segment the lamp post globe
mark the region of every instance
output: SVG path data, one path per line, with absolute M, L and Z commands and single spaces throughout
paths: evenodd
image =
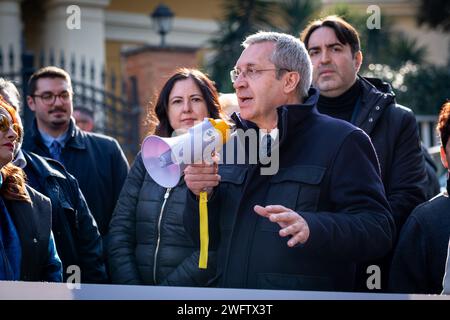
M 165 46 L 165 35 L 171 31 L 174 14 L 169 7 L 163 4 L 159 4 L 155 9 L 151 15 L 152 21 L 158 32 L 161 36 L 161 41 L 160 46 L 163 47 Z

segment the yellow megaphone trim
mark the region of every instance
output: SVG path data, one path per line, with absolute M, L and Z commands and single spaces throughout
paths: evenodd
M 200 246 L 199 269 L 206 269 L 208 260 L 209 235 L 208 224 L 207 192 L 202 191 L 204 192 L 200 192 L 199 202 L 200 228 Z M 230 137 L 230 132 L 231 126 L 221 119 L 215 119 L 209 118 L 210 123 L 214 127 L 216 131 L 220 133 L 222 140 L 222 144 L 226 143 Z
M 200 224 L 200 246 L 199 269 L 207 269 L 208 255 L 209 237 L 208 224 L 208 220 L 207 197 L 207 192 L 203 191 L 204 192 L 200 192 L 199 204 Z
M 229 140 L 231 133 L 230 131 L 231 127 L 227 122 L 221 119 L 214 119 L 210 118 L 207 120 L 209 120 L 211 124 L 221 135 L 222 139 L 222 143 L 224 144 Z

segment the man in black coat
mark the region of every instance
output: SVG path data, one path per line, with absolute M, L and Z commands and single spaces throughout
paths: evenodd
M 425 294 L 440 294 L 443 290 L 443 282 L 446 265 L 446 261 L 450 235 L 450 179 L 447 183 L 447 193 L 441 194 L 416 208 L 407 220 L 400 234 L 399 239 L 392 262 L 391 272 L 389 282 L 389 289 L 393 292 Z M 438 122 L 438 128 L 441 140 L 441 159 L 444 166 L 448 171 L 450 160 L 450 102 L 447 102 L 441 110 Z
M 70 269 L 69 266 L 75 266 L 80 268 L 81 283 L 107 283 L 107 278 L 103 254 L 102 240 L 95 221 L 79 188 L 76 179 L 66 171 L 63 165 L 53 159 L 41 157 L 31 152 L 21 151 L 26 164 L 23 169 L 27 175 L 29 185 L 50 198 L 52 205 L 52 228 L 58 253 L 63 264 L 63 281 L 73 275 L 76 269 Z
M 335 16 L 329 16 L 322 19 L 311 22 L 302 33 L 301 37 L 309 53 L 313 66 L 313 83 L 320 91 L 318 109 L 321 113 L 350 122 L 363 130 L 369 135 L 374 146 L 380 163 L 381 175 L 387 198 L 391 207 L 397 230 L 399 231 L 412 210 L 421 203 L 427 200 L 428 182 L 424 156 L 421 147 L 417 124 L 414 115 L 411 110 L 397 104 L 390 85 L 378 79 L 364 78 L 357 75 L 362 63 L 362 55 L 358 33 L 352 26 L 342 19 Z M 386 257 L 386 261 L 376 261 L 368 263 L 381 266 L 381 290 L 385 290 L 387 286 L 390 258 Z M 369 276 L 366 272 L 367 266 L 361 266 L 358 290 L 367 290 L 366 280 Z
M 80 268 L 80 282 L 95 283 L 103 283 L 107 279 L 103 257 L 102 241 L 98 228 L 74 177 L 67 172 L 63 165 L 52 159 L 44 158 L 32 153 L 21 150 L 20 144 L 16 151 L 14 164 L 24 170 L 27 176 L 27 184 L 46 196 L 51 200 L 52 223 L 51 227 L 54 237 L 57 251 L 63 266 L 63 280 L 66 281 L 68 277 L 72 275 L 76 269 L 68 269 L 69 266 L 75 266 Z M 19 93 L 12 82 L 1 79 L 0 84 L 0 93 L 7 98 L 12 106 L 17 110 L 19 109 Z
M 248 37 L 244 42 L 244 50 L 231 73 L 241 112 L 233 117 L 238 129 L 237 138 L 229 142 L 241 146 L 235 149 L 225 146 L 224 165 L 190 164 L 185 170 L 185 181 L 190 190 L 185 213 L 185 224 L 192 234 L 194 240 L 198 241 L 198 201 L 195 196 L 206 190 L 210 198 L 208 202 L 210 245 L 217 250 L 217 283 L 221 287 L 344 291 L 353 290 L 356 263 L 383 256 L 390 250 L 395 236 L 395 227 L 379 174 L 379 167 L 373 146 L 364 132 L 348 123 L 317 113 L 318 91 L 310 87 L 312 68 L 311 62 L 303 43 L 290 35 L 268 32 L 261 32 Z M 251 159 L 255 157 L 254 145 L 244 143 L 254 131 L 260 141 L 267 141 L 268 152 L 255 151 L 261 156 L 255 164 Z M 236 158 L 246 159 L 245 164 L 235 164 Z M 227 153 L 241 149 L 232 156 Z M 245 151 L 244 157 L 237 153 Z M 264 142 L 259 147 L 267 146 Z
M 45 67 L 35 72 L 30 79 L 28 85 L 29 89 L 27 99 L 28 105 L 35 113 L 35 120 L 32 127 L 25 137 L 23 148 L 39 155 L 52 158 L 61 162 L 69 172 L 77 179 L 80 188 L 97 223 L 100 233 L 104 238 L 107 233 L 110 220 L 118 197 L 128 172 L 129 166 L 121 147 L 115 139 L 100 134 L 85 132 L 79 129 L 71 116 L 73 111 L 72 90 L 71 80 L 66 71 L 56 67 Z
M 359 77 L 358 72 L 362 63 L 362 55 L 358 33 L 352 26 L 342 19 L 335 16 L 331 16 L 311 22 L 304 30 L 301 37 L 309 53 L 313 66 L 313 84 L 320 92 L 318 107 L 319 112 L 350 122 L 362 129 L 370 136 L 380 162 L 381 174 L 386 193 L 396 224 L 398 231 L 412 210 L 419 204 L 426 200 L 426 191 L 425 187 L 427 181 L 424 158 L 421 147 L 417 124 L 414 115 L 410 109 L 396 104 L 395 96 L 390 85 L 378 79 Z

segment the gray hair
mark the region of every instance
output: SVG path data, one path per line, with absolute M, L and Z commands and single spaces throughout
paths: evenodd
M 301 101 L 308 96 L 308 91 L 312 82 L 312 64 L 308 53 L 303 43 L 298 39 L 293 36 L 284 33 L 259 31 L 258 33 L 248 36 L 242 44 L 245 49 L 250 45 L 265 42 L 275 42 L 275 49 L 272 55 L 269 59 L 278 69 L 285 69 L 298 72 L 300 76 L 300 80 L 297 89 L 297 94 Z M 277 76 L 278 78 L 280 74 L 284 70 L 280 70 Z
M 12 81 L 4 79 L 5 78 L 0 77 L 0 94 L 15 108 L 18 113 L 20 109 L 20 95 L 16 87 Z

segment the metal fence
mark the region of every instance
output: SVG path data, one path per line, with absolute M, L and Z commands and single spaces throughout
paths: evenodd
M 46 65 L 56 65 L 66 70 L 71 74 L 74 93 L 74 107 L 82 106 L 93 111 L 95 118 L 95 131 L 115 137 L 119 142 L 127 155 L 128 159 L 133 159 L 139 149 L 139 116 L 140 110 L 137 89 L 137 80 L 134 76 L 127 79 L 120 79 L 112 72 L 106 73 L 105 69 L 92 63 L 88 64 L 84 58 L 76 57 L 72 55 L 67 62 L 65 52 L 60 52 L 57 59 L 54 52 L 50 50 L 47 55 L 43 51 L 36 55 L 32 53 L 22 52 L 18 54 L 11 48 L 0 48 L 0 75 L 16 82 L 17 86 L 22 90 L 22 96 L 26 97 L 26 86 L 22 86 L 37 68 Z M 416 115 L 422 141 L 425 147 L 430 148 L 439 144 L 435 128 L 438 116 L 430 115 Z M 23 99 L 23 116 L 26 126 L 32 121 L 34 116 L 26 105 L 26 99 Z
M 137 81 L 136 77 L 119 78 L 112 72 L 107 73 L 104 67 L 96 66 L 93 62 L 89 63 L 82 57 L 71 56 L 69 63 L 67 63 L 64 52 L 60 52 L 58 60 L 52 50 L 47 55 L 43 52 L 36 54 L 22 51 L 18 54 L 11 48 L 0 48 L 0 76 L 13 81 L 22 93 L 22 116 L 25 128 L 28 128 L 34 119 L 34 115 L 26 104 L 27 86 L 28 79 L 38 68 L 48 65 L 54 65 L 66 70 L 71 75 L 74 94 L 73 107 L 81 106 L 92 111 L 95 119 L 95 132 L 101 133 L 112 136 L 118 140 L 129 160 L 134 159 L 139 149 L 139 115 L 140 111 L 137 88 Z
M 436 131 L 436 127 L 438 116 L 432 115 L 417 115 L 416 118 L 418 124 L 420 136 L 422 140 L 422 142 L 426 148 L 430 148 L 434 146 L 439 145 L 439 141 L 438 136 Z

